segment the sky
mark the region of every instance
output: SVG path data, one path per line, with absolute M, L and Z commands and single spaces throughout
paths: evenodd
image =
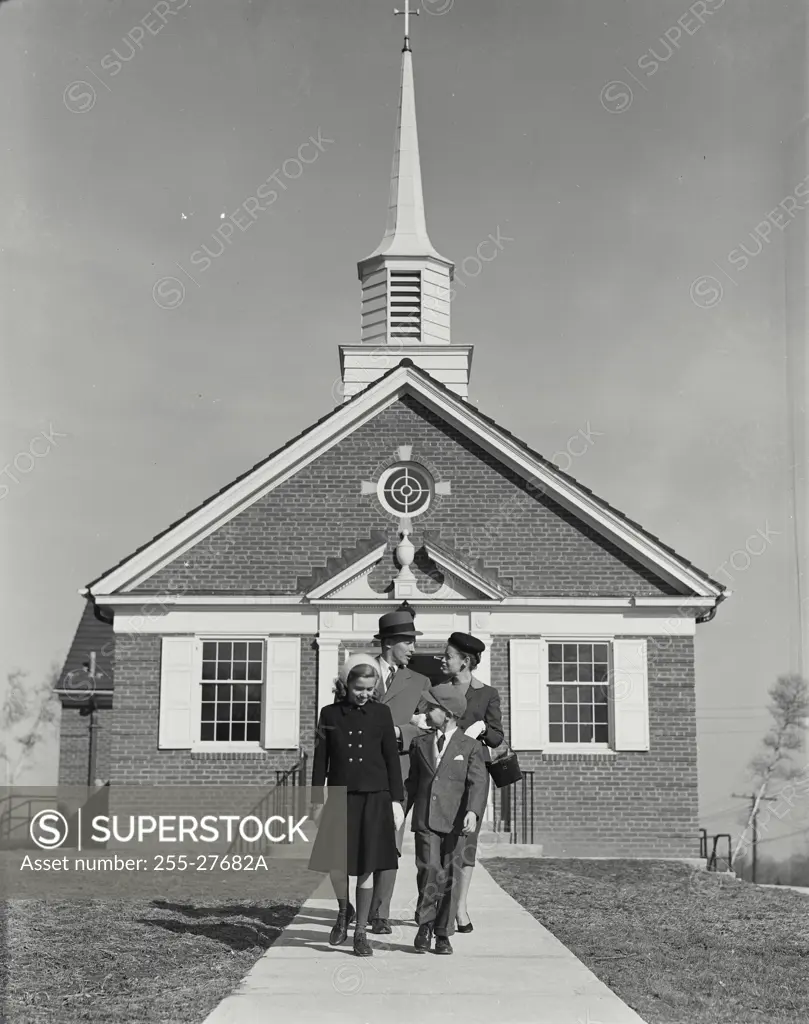
M 0 5 L 1 136 L 0 334 L 3 354 L 0 501 L 4 626 L 1 674 L 19 666 L 38 679 L 66 650 L 82 609 L 77 590 L 333 407 L 339 344 L 359 341 L 358 262 L 378 244 L 384 229 L 398 88 L 402 25 L 388 0 L 62 0 L 8 0 Z M 748 762 L 768 724 L 766 691 L 778 674 L 797 668 L 796 559 L 791 506 L 784 281 L 790 245 L 807 231 L 801 209 L 757 237 L 754 231 L 807 174 L 803 135 L 804 15 L 801 0 L 501 0 L 426 0 L 411 29 L 428 224 L 434 245 L 457 263 L 452 339 L 475 347 L 470 399 L 547 458 L 563 452 L 579 430 L 592 432 L 584 454 L 557 464 L 734 591 L 712 623 L 697 627 L 701 805 L 706 826 L 732 826 Z M 278 198 L 205 269 L 195 256 L 228 215 L 275 173 Z M 496 259 L 480 265 L 474 253 L 492 233 L 502 241 Z M 44 779 L 56 769 L 52 742 L 30 779 Z

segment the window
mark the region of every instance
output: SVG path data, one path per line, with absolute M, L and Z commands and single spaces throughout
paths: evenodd
M 429 506 L 433 490 L 433 480 L 424 468 L 413 463 L 404 463 L 390 468 L 383 473 L 377 485 L 377 492 L 380 502 L 386 510 L 397 516 L 407 516 L 412 517 L 423 513 Z
M 550 642 L 548 646 L 548 736 L 549 743 L 605 745 L 609 743 L 609 705 L 610 645 L 606 643 L 585 643 L 581 642 L 559 643 Z
M 261 738 L 261 719 L 264 682 L 264 645 L 263 641 L 205 640 L 202 645 L 200 741 L 205 742 L 259 742 Z

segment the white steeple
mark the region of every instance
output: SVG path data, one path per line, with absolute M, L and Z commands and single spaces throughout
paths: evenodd
M 344 398 L 348 399 L 407 356 L 461 396 L 467 398 L 472 346 L 450 346 L 450 305 L 454 263 L 435 250 L 427 231 L 422 183 L 409 22 L 410 17 L 417 14 L 406 0 L 405 10 L 394 12 L 405 16 L 405 37 L 402 55 L 401 83 L 386 229 L 380 245 L 357 266 L 362 289 L 362 316 L 361 345 L 340 345 Z

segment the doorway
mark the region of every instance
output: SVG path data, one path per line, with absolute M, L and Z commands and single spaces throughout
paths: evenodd
M 408 664 L 410 669 L 427 677 L 432 685 L 436 685 L 447 680 L 440 668 L 440 664 L 443 648 L 427 649 L 420 648 L 413 654 Z

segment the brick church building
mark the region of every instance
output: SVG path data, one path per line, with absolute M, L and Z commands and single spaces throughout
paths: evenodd
M 474 632 L 488 647 L 476 675 L 499 688 L 509 738 L 533 784 L 533 839 L 550 856 L 690 857 L 699 855 L 694 647 L 698 624 L 710 621 L 727 591 L 718 583 L 468 403 L 473 349 L 450 338 L 450 301 L 454 264 L 435 249 L 426 231 L 410 46 L 406 39 L 387 225 L 381 244 L 358 265 L 361 288 L 361 333 L 358 343 L 339 346 L 343 403 L 82 590 L 86 605 L 60 684 L 62 704 L 60 783 L 84 783 L 87 778 L 89 720 L 97 724 L 94 775 L 114 784 L 267 783 L 312 747 L 318 709 L 332 700 L 332 682 L 347 651 L 373 648 L 378 617 L 406 600 L 416 613 L 420 636 L 416 669 L 435 675 L 436 655 L 452 631 Z M 93 651 L 95 671 L 93 715 L 87 716 L 86 693 L 72 684 Z

